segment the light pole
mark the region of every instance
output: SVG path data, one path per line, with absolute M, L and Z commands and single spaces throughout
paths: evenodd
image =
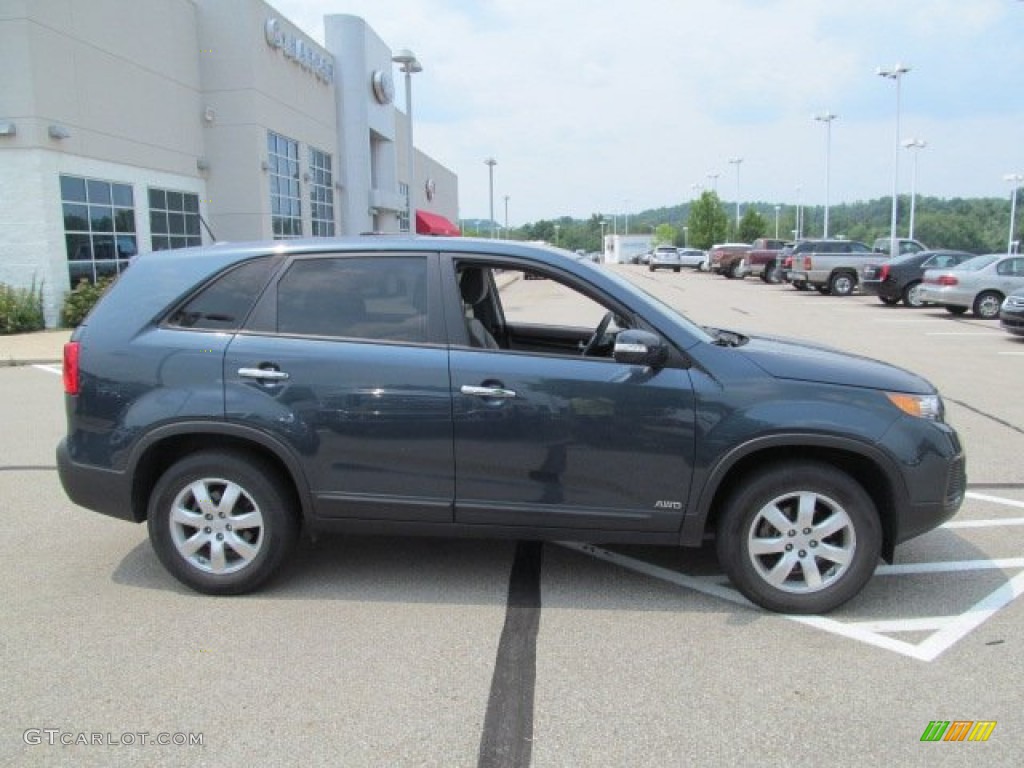
M 823 229 L 823 238 L 828 240 L 829 234 L 829 207 L 830 185 L 830 156 L 831 134 L 831 123 L 837 116 L 835 113 L 827 112 L 813 116 L 815 120 L 826 124 L 826 160 L 825 193 L 824 222 Z
M 401 65 L 399 70 L 405 74 L 405 90 L 406 112 L 409 124 L 407 139 L 407 168 L 408 190 L 406 204 L 407 224 L 410 234 L 415 233 L 415 225 L 413 213 L 413 196 L 415 188 L 414 159 L 413 130 L 412 97 L 411 74 L 422 72 L 422 66 L 413 52 L 407 49 L 402 49 L 393 55 L 392 61 Z
M 912 69 L 908 66 L 899 63 L 890 69 L 879 67 L 876 71 L 877 75 L 895 81 L 896 89 L 896 116 L 895 139 L 894 161 L 892 187 L 892 204 L 890 234 L 890 257 L 896 257 L 896 231 L 898 215 L 898 174 L 900 143 L 900 115 L 901 77 Z
M 737 237 L 740 223 L 740 166 L 743 161 L 743 157 L 735 157 L 728 160 L 729 163 L 735 165 L 736 169 L 736 186 L 737 190 L 736 209 L 736 215 Z
M 629 208 L 630 200 L 626 199 L 624 202 L 624 233 L 627 237 L 629 234 Z
M 903 147 L 909 150 L 914 150 L 913 158 L 914 157 L 912 174 L 911 189 L 911 200 L 909 230 L 909 238 L 914 239 L 915 221 L 916 197 L 918 159 L 919 151 L 927 146 L 927 142 L 918 138 L 903 140 Z
M 508 206 L 510 198 L 509 195 L 504 195 L 504 224 L 506 232 L 505 238 L 508 238 L 509 227 Z
M 711 182 L 711 186 L 712 190 L 717 194 L 717 181 L 720 175 L 719 173 L 715 173 L 709 172 L 706 176 Z
M 555 246 L 559 245 L 559 235 L 561 226 L 559 224 L 555 224 L 554 226 L 555 234 Z
M 775 239 L 779 239 L 779 221 L 781 206 L 779 205 L 774 205 L 775 219 Z
M 795 189 L 797 201 L 796 204 L 796 220 L 795 222 L 796 226 L 795 239 L 800 240 L 802 236 L 802 206 L 801 197 L 802 187 L 798 185 Z
M 684 248 L 689 246 L 688 245 L 688 231 L 689 227 L 684 225 L 683 229 L 684 235 Z
M 605 250 L 605 232 L 607 224 L 607 220 L 603 218 L 599 222 L 601 230 L 601 249 L 602 255 Z
M 1015 223 L 1016 201 L 1018 189 L 1022 182 L 1024 182 L 1024 174 L 1017 173 L 1013 174 L 1008 174 L 1004 176 L 1004 180 L 1012 183 L 1011 196 L 1011 207 L 1010 224 L 1007 253 L 1008 255 L 1014 252 L 1014 233 Z
M 484 162 L 489 168 L 489 210 L 491 233 L 492 240 L 495 235 L 494 205 L 493 184 L 493 169 L 497 162 L 493 157 L 488 157 Z

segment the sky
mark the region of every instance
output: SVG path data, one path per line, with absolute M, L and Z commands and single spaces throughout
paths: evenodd
M 605 4 L 591 0 L 269 0 L 271 5 L 322 45 L 325 14 L 361 15 L 391 49 L 410 48 L 424 66 L 411 85 L 416 147 L 458 174 L 460 219 L 489 217 L 488 157 L 494 157 L 494 218 L 503 223 L 506 195 L 510 226 L 563 216 L 618 215 L 680 204 L 713 187 L 724 201 L 818 204 L 835 204 L 890 196 L 896 175 L 899 193 L 942 197 L 1008 197 L 1012 188 L 1005 175 L 1024 173 L 1024 2 L 1016 0 L 640 0 Z M 897 149 L 897 85 L 876 72 L 901 64 L 911 68 L 899 81 L 900 142 L 921 138 L 924 149 Z M 395 69 L 396 105 L 405 108 L 403 76 Z M 815 120 L 814 115 L 837 114 L 831 124 Z

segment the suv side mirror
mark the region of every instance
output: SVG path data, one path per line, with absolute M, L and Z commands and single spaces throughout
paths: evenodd
M 613 357 L 615 361 L 623 364 L 648 366 L 654 368 L 662 367 L 668 358 L 668 346 L 660 337 L 647 331 L 636 329 L 626 329 L 617 334 L 613 350 Z

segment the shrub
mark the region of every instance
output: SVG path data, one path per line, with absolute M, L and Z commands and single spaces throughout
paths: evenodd
M 77 327 L 85 318 L 93 307 L 114 282 L 115 278 L 106 276 L 95 283 L 91 283 L 83 278 L 74 289 L 66 295 L 61 312 L 61 324 L 65 327 Z
M 45 326 L 43 308 L 42 285 L 37 285 L 34 277 L 30 288 L 16 288 L 0 283 L 0 334 L 11 334 L 42 330 Z

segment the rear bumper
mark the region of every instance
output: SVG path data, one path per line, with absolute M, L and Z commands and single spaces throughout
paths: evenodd
M 56 459 L 59 478 L 66 494 L 74 504 L 109 516 L 133 522 L 141 522 L 142 518 L 135 516 L 132 508 L 130 487 L 126 473 L 108 470 L 75 462 L 70 458 L 65 439 L 57 446 Z

